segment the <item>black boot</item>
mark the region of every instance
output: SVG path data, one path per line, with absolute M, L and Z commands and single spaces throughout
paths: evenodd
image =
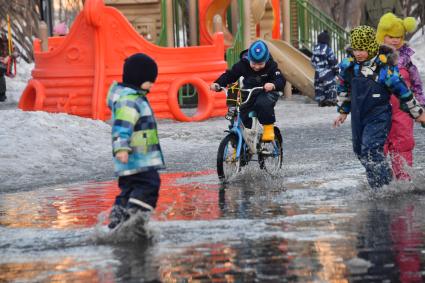
M 127 211 L 127 209 L 122 207 L 118 205 L 115 205 L 112 209 L 112 210 L 109 216 L 110 222 L 108 225 L 108 228 L 113 229 L 117 227 L 120 224 L 129 219 L 129 214 Z
M 5 93 L 0 93 L 0 102 L 4 102 L 7 98 Z

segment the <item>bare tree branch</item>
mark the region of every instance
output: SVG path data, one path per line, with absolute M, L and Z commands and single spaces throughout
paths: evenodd
M 39 24 L 40 14 L 37 4 L 39 0 L 0 0 L 0 33 L 7 33 L 7 15 L 9 15 L 11 20 L 11 26 L 13 42 L 18 49 L 23 59 L 28 62 L 33 61 L 33 40 L 37 37 Z M 73 20 L 82 8 L 82 0 L 60 0 L 60 5 L 55 6 L 54 19 L 56 18 L 56 22 L 66 22 L 68 26 L 72 24 Z M 55 3 L 59 3 L 57 0 Z

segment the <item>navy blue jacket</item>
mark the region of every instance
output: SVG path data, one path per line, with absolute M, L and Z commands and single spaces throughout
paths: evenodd
M 264 86 L 265 83 L 274 83 L 276 91 L 283 91 L 286 81 L 282 75 L 279 69 L 277 64 L 272 57 L 267 61 L 264 68 L 257 72 L 250 67 L 250 63 L 246 55 L 246 51 L 241 52 L 241 57 L 240 61 L 234 64 L 232 68 L 221 75 L 215 82 L 224 87 L 236 81 L 241 77 L 244 77 L 243 82 L 243 88 L 250 88 Z

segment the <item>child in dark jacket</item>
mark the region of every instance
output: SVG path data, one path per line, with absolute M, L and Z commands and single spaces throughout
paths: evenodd
M 326 30 L 318 35 L 318 43 L 313 50 L 313 54 L 311 58 L 311 63 L 315 70 L 314 84 L 315 90 L 315 99 L 317 102 L 319 107 L 330 106 L 336 106 L 336 83 L 335 78 L 338 72 L 337 60 L 333 51 L 329 44 L 330 36 Z
M 112 130 L 112 142 L 115 170 L 121 192 L 116 198 L 110 217 L 109 228 L 113 229 L 126 220 L 133 214 L 139 211 L 150 212 L 156 207 L 160 185 L 158 170 L 164 168 L 165 164 L 158 137 L 156 120 L 148 100 L 146 96 L 156 79 L 158 71 L 156 62 L 146 54 L 138 53 L 129 57 L 125 60 L 123 70 L 122 83 L 112 83 L 108 95 L 108 105 L 111 110 L 113 123 Z
M 7 69 L 8 53 L 8 45 L 6 36 L 4 34 L 0 34 L 0 102 L 2 102 L 6 100 L 7 99 L 6 94 L 6 82 L 5 77 Z
M 425 98 L 422 88 L 422 84 L 418 70 L 410 58 L 415 53 L 404 41 L 404 37 L 407 32 L 413 32 L 417 26 L 416 20 L 412 17 L 408 17 L 403 20 L 391 13 L 386 13 L 379 21 L 377 33 L 377 39 L 378 43 L 391 46 L 399 52 L 398 63 L 398 67 L 403 78 L 407 85 L 413 92 L 418 102 L 425 107 Z M 391 98 L 392 112 L 392 126 L 385 147 L 385 152 L 390 155 L 394 177 L 399 180 L 409 180 L 410 176 L 404 166 L 413 167 L 413 151 L 415 144 L 413 127 L 414 123 L 407 113 L 401 110 L 397 99 L 392 94 Z
M 274 107 L 279 97 L 278 91 L 283 91 L 286 82 L 278 68 L 277 64 L 270 55 L 267 46 L 263 40 L 258 40 L 251 44 L 247 52 L 242 53 L 241 60 L 234 65 L 231 70 L 228 70 L 224 73 L 210 86 L 211 90 L 217 91 L 220 87 L 224 87 L 236 81 L 243 76 L 242 84 L 244 88 L 264 87 L 264 91 L 259 91 L 250 101 L 248 106 L 242 108 L 240 114 L 245 127 L 251 128 L 253 120 L 249 117 L 249 113 L 254 110 L 257 114 L 259 122 L 263 125 L 264 130 L 263 132 L 262 141 L 267 142 L 274 140 L 274 128 L 275 118 Z
M 424 111 L 401 77 L 395 62 L 391 60 L 393 56 L 393 49 L 379 45 L 376 40 L 376 34 L 374 28 L 367 26 L 360 26 L 353 29 L 350 34 L 351 55 L 343 59 L 340 65 L 338 92 L 338 110 L 340 114 L 334 121 L 335 128 L 343 123 L 351 111 L 352 138 L 353 150 L 365 168 L 368 181 L 372 188 L 376 189 L 388 184 L 392 179 L 392 174 L 384 154 L 384 145 L 387 139 L 391 126 L 391 118 L 392 114 L 390 102 L 391 92 L 399 100 L 402 108 L 414 119 L 418 122 L 425 122 L 425 116 Z

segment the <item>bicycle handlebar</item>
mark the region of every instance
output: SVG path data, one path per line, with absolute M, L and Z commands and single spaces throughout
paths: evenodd
M 252 95 L 252 93 L 256 90 L 262 90 L 265 88 L 263 87 L 253 87 L 255 88 L 245 89 L 238 89 L 238 90 L 243 92 L 247 92 L 249 93 L 248 96 L 244 102 L 240 102 L 242 103 L 240 105 L 246 104 L 250 99 Z M 226 92 L 227 94 L 228 88 L 222 87 L 221 86 L 215 91 L 222 91 L 222 90 Z
M 240 89 L 240 91 L 243 91 L 248 92 L 248 96 L 244 102 L 241 102 L 241 105 L 245 104 L 250 100 L 252 93 L 256 90 L 262 90 L 265 88 L 263 87 L 253 87 L 255 88 L 247 89 Z

